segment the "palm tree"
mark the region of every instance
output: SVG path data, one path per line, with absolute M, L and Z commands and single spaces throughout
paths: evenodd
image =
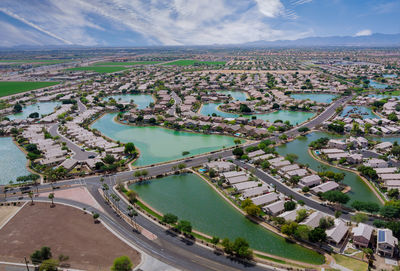
M 30 190 L 28 194 L 31 200 L 31 205 L 35 204 L 33 202 L 33 192 L 31 191 Z
M 54 206 L 54 196 L 55 198 L 54 193 L 50 193 L 48 196 L 49 200 L 50 198 L 52 202 L 52 206 Z

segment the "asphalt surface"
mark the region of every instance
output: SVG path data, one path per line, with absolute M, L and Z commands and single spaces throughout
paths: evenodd
M 58 132 L 59 124 L 60 123 L 57 123 L 50 127 L 49 132 L 53 137 L 58 136 L 60 136 L 59 137 L 61 141 L 66 143 L 66 146 L 74 152 L 74 156 L 72 157 L 76 160 L 81 161 L 87 160 L 90 156 L 97 156 L 98 154 L 94 152 L 90 152 L 86 151 L 81 147 L 72 142 L 71 140 L 62 135 Z
M 236 261 L 223 256 L 218 256 L 214 252 L 194 244 L 190 241 L 173 236 L 172 234 L 140 215 L 136 216 L 136 222 L 141 226 L 159 237 L 155 240 L 151 241 L 142 235 L 137 233 L 106 204 L 98 191 L 101 186 L 100 180 L 101 176 L 91 176 L 84 179 L 61 181 L 56 184 L 57 186 L 77 184 L 86 185 L 93 196 L 99 203 L 105 211 L 104 213 L 84 204 L 73 201 L 60 199 L 55 199 L 55 201 L 65 203 L 99 213 L 103 222 L 107 224 L 125 238 L 134 243 L 144 251 L 154 257 L 166 263 L 176 267 L 182 270 L 274 270 L 265 268 L 255 265 L 245 265 Z M 149 176 L 155 176 L 171 172 L 174 167 L 181 163 L 185 163 L 186 167 L 198 166 L 214 159 L 232 156 L 232 149 L 215 152 L 208 154 L 177 161 L 156 165 L 146 167 Z M 294 199 L 302 200 L 311 207 L 329 214 L 333 214 L 333 210 L 294 192 L 290 189 L 263 172 L 240 161 L 234 159 L 234 163 L 249 169 L 253 169 L 255 175 L 263 181 L 275 185 L 278 190 L 288 195 L 293 195 Z M 337 107 L 341 106 L 345 102 L 352 98 L 346 97 L 336 101 L 322 113 L 308 123 L 301 125 L 311 129 L 333 116 Z M 74 158 L 78 160 L 85 160 L 91 153 L 82 151 L 80 147 L 58 133 L 58 124 L 51 126 L 49 133 L 53 136 L 59 136 L 75 154 Z M 134 171 L 128 171 L 115 174 L 110 176 L 106 176 L 106 181 L 111 187 L 115 183 L 134 179 L 133 175 Z M 300 134 L 297 127 L 285 133 L 289 136 L 293 137 Z M 122 211 L 127 214 L 127 206 L 122 200 L 119 203 Z M 44 184 L 39 187 L 42 189 L 50 189 L 52 184 Z M 8 197 L 8 200 L 17 199 L 17 197 Z M 86 110 L 78 104 L 81 110 Z M 257 142 L 248 145 L 257 145 Z

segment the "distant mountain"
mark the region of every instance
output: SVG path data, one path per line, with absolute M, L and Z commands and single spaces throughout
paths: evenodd
M 240 44 L 240 46 L 253 47 L 314 47 L 337 46 L 345 46 L 368 47 L 381 46 L 400 47 L 400 34 L 384 34 L 377 33 L 367 36 L 341 36 L 319 37 L 310 37 L 301 39 L 293 40 L 264 41 L 258 41 Z

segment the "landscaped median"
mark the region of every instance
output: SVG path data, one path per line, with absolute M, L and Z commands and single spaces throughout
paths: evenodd
M 208 246 L 214 246 L 211 242 L 220 236 L 222 241 L 217 245 L 227 253 L 226 244 L 230 238 L 232 245 L 239 237 L 243 237 L 246 243 L 258 250 L 253 254 L 259 261 L 269 261 L 275 265 L 283 264 L 299 267 L 310 267 L 315 268 L 324 263 L 324 257 L 320 254 L 295 244 L 265 229 L 246 218 L 232 207 L 223 199 L 204 181 L 194 174 L 185 173 L 163 177 L 153 180 L 144 180 L 139 183 L 130 182 L 129 189 L 133 189 L 140 197 L 135 203 L 136 207 L 150 215 L 151 219 L 165 225 L 165 215 L 174 213 L 177 218 L 170 227 L 177 228 L 183 233 L 180 223 L 184 221 L 190 221 L 190 227 L 194 227 L 197 231 L 186 232 L 186 235 L 196 239 L 200 239 L 201 243 L 208 242 Z

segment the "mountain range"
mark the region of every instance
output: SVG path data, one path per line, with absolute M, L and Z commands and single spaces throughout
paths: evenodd
M 383 46 L 396 47 L 400 47 L 400 34 L 387 34 L 376 33 L 366 36 L 339 36 L 317 37 L 310 37 L 294 40 L 261 41 L 257 41 L 240 44 L 241 46 L 250 47 L 315 47 L 338 46 L 344 46 L 367 47 L 378 47 Z

